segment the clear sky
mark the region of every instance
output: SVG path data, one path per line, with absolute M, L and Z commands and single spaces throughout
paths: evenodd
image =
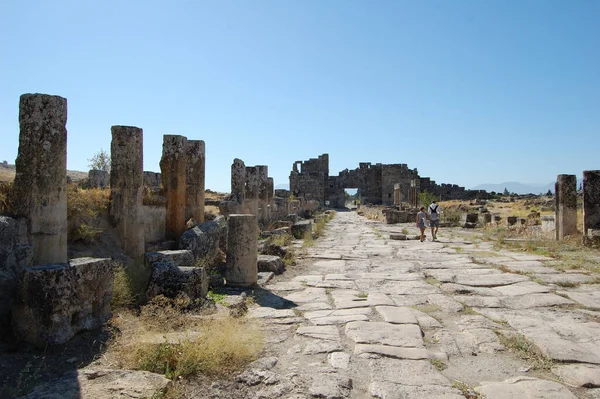
M 469 187 L 479 184 L 512 181 L 548 184 L 560 173 L 578 174 L 587 169 L 600 169 L 600 0 L 482 0 L 404 1 L 364 0 L 182 1 L 134 0 L 74 1 L 20 0 L 0 3 L 0 159 L 14 163 L 18 147 L 18 103 L 20 94 L 34 92 L 60 95 L 68 99 L 68 169 L 87 170 L 87 159 L 101 149 L 110 150 L 110 125 L 133 125 L 144 129 L 144 169 L 158 172 L 164 134 L 178 134 L 206 142 L 206 188 L 229 192 L 232 159 L 241 158 L 248 165 L 267 165 L 276 185 L 287 184 L 293 162 L 329 153 L 331 176 L 360 162 L 405 163 L 440 183 L 454 183 Z

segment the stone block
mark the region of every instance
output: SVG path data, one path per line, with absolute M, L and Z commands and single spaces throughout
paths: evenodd
M 515 225 L 518 221 L 519 218 L 516 216 L 508 216 L 507 219 L 507 223 L 510 227 L 511 226 Z
M 293 236 L 297 239 L 299 239 L 303 238 L 306 234 L 310 234 L 312 231 L 312 222 L 308 220 L 303 220 L 305 221 L 300 221 L 291 226 L 291 232 Z
M 477 227 L 477 223 L 466 222 L 463 227 L 469 229 L 473 229 Z
M 179 249 L 186 249 L 192 252 L 195 261 L 202 259 L 212 259 L 216 256 L 220 241 L 221 235 L 221 227 L 217 221 L 208 221 L 186 231 L 181 237 L 179 241 Z
M 12 326 L 15 336 L 21 340 L 40 347 L 50 344 L 63 344 L 80 331 L 99 328 L 111 318 L 110 301 L 113 294 L 114 276 L 112 266 L 109 259 L 86 258 L 76 258 L 65 264 L 53 264 L 26 268 L 17 290 L 12 309 Z
M 285 266 L 283 260 L 279 256 L 271 255 L 258 255 L 257 262 L 258 272 L 272 272 L 276 274 L 282 274 L 285 270 Z
M 395 240 L 407 240 L 407 238 L 406 234 L 396 233 L 394 234 L 390 234 L 390 239 Z
M 174 298 L 181 294 L 185 294 L 192 300 L 205 298 L 208 292 L 209 280 L 205 268 L 201 267 L 179 267 L 168 261 L 164 262 L 159 261 L 152 264 L 153 268 L 152 273 L 146 294 L 149 299 L 158 295 L 162 295 L 169 298 Z
M 87 186 L 90 188 L 108 188 L 109 184 L 110 177 L 108 172 L 103 170 L 97 170 L 93 169 L 88 172 L 88 182 Z
M 160 257 L 156 255 L 155 256 L 151 255 L 157 261 L 163 262 L 170 259 L 175 266 L 194 266 L 195 262 L 193 253 L 189 250 L 163 250 L 156 253 L 162 255 Z M 146 257 L 149 257 L 148 253 L 145 253 Z
M 19 243 L 19 221 L 10 217 L 0 216 L 0 325 L 8 324 L 11 309 L 15 292 L 19 281 L 26 267 L 30 267 L 33 262 L 33 248 L 28 245 Z
M 477 223 L 478 221 L 478 216 L 480 216 L 476 213 L 468 213 L 466 216 L 466 222 L 469 223 Z
M 583 172 L 583 217 L 584 221 L 583 230 L 586 233 L 591 230 L 600 230 L 600 170 L 589 170 Z

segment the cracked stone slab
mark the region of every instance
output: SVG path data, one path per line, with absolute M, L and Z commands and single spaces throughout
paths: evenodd
M 319 302 L 328 302 L 326 291 L 324 288 L 314 288 L 310 287 L 312 288 L 307 288 L 301 291 L 291 293 L 283 298 L 287 300 L 296 303 Z
M 332 309 L 332 306 L 327 303 L 323 302 L 316 302 L 312 303 L 308 302 L 294 308 L 295 309 L 299 311 L 312 311 L 325 310 Z
M 428 302 L 435 305 L 439 306 L 442 311 L 452 313 L 460 312 L 464 310 L 464 306 L 459 302 L 443 294 L 432 294 L 428 296 Z
M 341 338 L 337 327 L 333 326 L 303 326 L 296 329 L 296 334 L 309 337 L 318 339 L 334 341 L 341 342 Z
M 326 340 L 310 339 L 305 345 L 302 351 L 303 355 L 312 355 L 326 353 L 338 352 L 344 350 L 340 342 Z
M 522 282 L 509 285 L 497 287 L 492 288 L 493 290 L 498 291 L 501 295 L 506 296 L 512 296 L 532 294 L 539 293 L 547 293 L 551 291 L 551 288 L 531 281 L 526 281 Z
M 352 389 L 352 381 L 350 378 L 340 375 L 333 369 L 329 370 L 325 369 L 317 369 L 312 375 L 312 384 L 309 389 L 309 393 L 312 397 L 332 399 L 341 399 L 349 396 Z
M 419 305 L 423 305 L 428 303 L 428 294 L 420 294 L 418 295 L 390 295 L 396 306 L 403 307 Z
M 402 385 L 417 386 L 435 385 L 440 386 L 449 386 L 452 384 L 442 374 L 438 372 L 428 360 L 401 360 L 397 359 L 381 358 L 372 361 L 370 365 L 371 375 L 372 382 L 379 381 L 383 381 Z
M 345 309 L 359 307 L 365 307 L 383 305 L 395 305 L 394 301 L 385 294 L 380 292 L 366 293 L 365 297 L 362 292 L 347 290 L 335 290 L 331 294 L 335 307 L 339 309 Z
M 529 377 L 515 377 L 501 382 L 495 382 L 484 384 L 474 389 L 488 399 L 509 399 L 520 398 L 543 399 L 576 399 L 576 396 L 571 393 L 566 387 L 556 382 Z
M 466 316 L 461 316 L 457 323 L 458 328 L 462 331 L 473 329 L 502 329 L 505 327 L 485 317 L 480 315 L 464 315 Z
M 253 318 L 266 318 L 264 319 L 280 318 L 297 317 L 293 310 L 289 309 L 278 309 L 266 307 L 253 307 L 248 310 L 248 317 Z
M 571 299 L 577 302 L 586 307 L 596 309 L 600 309 L 600 291 L 593 292 L 565 291 L 560 291 L 559 294 L 566 295 Z
M 376 311 L 380 314 L 384 321 L 389 323 L 396 324 L 418 324 L 417 319 L 410 308 L 405 307 L 387 306 L 376 306 Z
M 441 328 L 444 326 L 440 322 L 431 316 L 425 313 L 415 309 L 410 309 L 414 316 L 416 317 L 418 325 L 424 329 Z
M 569 284 L 584 284 L 589 283 L 594 281 L 594 278 L 590 276 L 585 274 L 571 273 L 562 273 L 558 274 L 538 274 L 534 276 L 545 283 L 552 284 L 562 285 Z
M 354 281 L 344 280 L 330 280 L 328 281 L 324 281 L 316 283 L 314 282 L 307 282 L 306 285 L 313 287 L 325 288 L 348 289 L 357 289 L 358 287 Z
M 379 291 L 387 294 L 400 295 L 407 295 L 430 294 L 440 293 L 440 290 L 436 287 L 433 286 L 422 280 L 415 280 L 413 281 L 385 281 L 378 289 Z
M 456 296 L 455 299 L 460 302 L 471 307 L 492 308 L 527 309 L 541 307 L 549 307 L 553 306 L 573 304 L 573 301 L 557 295 L 549 293 L 544 293 L 540 294 L 534 294 L 513 296 L 497 297 L 465 296 Z
M 580 388 L 595 388 L 600 387 L 600 366 L 585 364 L 568 364 L 566 365 L 558 365 L 552 368 L 552 372 L 558 376 L 567 385 Z
M 556 269 L 544 266 L 543 262 L 537 261 L 509 261 L 505 262 L 501 262 L 500 265 L 505 267 L 509 270 L 514 273 L 520 273 L 543 274 L 552 274 L 556 273 Z
M 478 287 L 473 287 L 465 285 L 453 283 L 445 283 L 440 285 L 440 289 L 443 291 L 456 294 L 466 294 L 484 296 L 502 296 L 502 294 L 492 288 Z
M 347 324 L 345 330 L 346 336 L 358 344 L 362 343 L 367 344 L 377 344 L 402 347 L 414 347 L 419 348 L 423 347 L 423 342 L 421 330 L 417 325 L 409 324 L 395 325 L 384 322 L 373 322 L 355 321 Z
M 323 275 L 318 274 L 316 275 L 307 275 L 297 276 L 292 279 L 292 281 L 297 282 L 322 282 L 324 277 Z
M 296 281 L 292 281 L 288 282 L 280 282 L 268 284 L 265 288 L 271 291 L 292 291 L 305 289 L 306 287 L 303 283 Z
M 369 387 L 370 393 L 373 397 L 383 399 L 463 399 L 464 397 L 459 390 L 452 387 L 436 385 L 418 385 L 420 386 L 405 385 L 384 381 L 373 381 Z
M 521 275 L 515 274 L 501 273 L 503 274 L 472 274 L 474 275 L 457 274 L 454 278 L 443 280 L 443 282 L 451 282 L 464 285 L 479 287 L 494 287 L 517 283 L 520 282 L 529 280 L 529 277 Z
M 448 357 L 446 353 L 440 352 L 435 352 L 422 348 L 407 348 L 384 345 L 362 344 L 355 345 L 354 354 L 358 356 L 368 354 L 374 354 L 393 358 L 402 359 L 414 360 L 435 359 L 443 361 L 447 361 Z

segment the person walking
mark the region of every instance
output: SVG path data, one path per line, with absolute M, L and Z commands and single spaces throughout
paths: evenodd
M 420 240 L 421 242 L 425 241 L 425 233 L 424 233 L 426 226 L 426 221 L 427 215 L 425 212 L 425 207 L 421 207 L 419 212 L 417 213 L 416 220 L 416 225 L 420 230 Z
M 439 205 L 436 204 L 436 201 L 432 201 L 432 203 L 429 207 L 428 209 L 431 231 L 433 241 L 437 240 L 437 234 L 439 227 L 439 214 L 441 210 L 439 206 Z

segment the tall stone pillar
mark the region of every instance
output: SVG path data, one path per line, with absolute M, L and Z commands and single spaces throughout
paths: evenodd
M 199 224 L 204 222 L 205 179 L 205 143 L 201 140 L 187 140 L 187 168 L 186 211 L 186 215 L 185 219 L 193 218 Z
M 600 170 L 589 170 L 583 172 L 583 210 L 584 236 L 595 241 L 599 240 L 600 236 Z
M 165 228 L 166 234 L 168 239 L 178 240 L 186 229 L 186 201 L 187 179 L 187 138 L 179 135 L 163 135 L 163 150 L 160 164 L 163 186 L 166 198 L 166 219 Z
M 20 97 L 19 112 L 20 131 L 18 155 L 16 161 L 16 175 L 14 183 L 15 196 L 20 200 L 16 210 L 17 215 L 27 218 L 27 232 L 30 243 L 34 249 L 34 265 L 53 263 L 64 263 L 68 262 L 67 249 L 67 184 L 66 167 L 67 145 L 67 100 L 61 97 L 42 94 L 24 94 Z
M 259 197 L 258 202 L 259 214 L 260 212 L 259 218 L 260 222 L 264 224 L 268 222 L 268 208 L 267 210 L 268 202 L 268 166 L 264 165 L 256 166 L 258 172 L 259 184 Z
M 393 205 L 396 206 L 400 206 L 401 204 L 401 184 L 399 183 L 395 183 L 394 185 L 394 189 L 393 200 L 394 198 Z
M 110 186 L 111 190 L 110 209 L 111 222 L 117 230 L 123 249 L 128 256 L 136 259 L 144 254 L 144 230 L 140 223 L 140 215 L 142 203 L 143 169 L 143 130 L 137 127 L 127 126 L 112 126 Z
M 419 206 L 420 182 L 418 179 L 417 179 L 413 179 L 412 181 L 411 179 L 410 194 L 410 202 L 411 206 L 415 208 Z
M 577 234 L 577 195 L 576 191 L 577 180 L 575 175 L 560 174 L 557 178 L 555 185 L 555 221 L 556 239 L 561 240 L 568 235 Z
M 274 219 L 274 211 L 275 207 L 274 198 L 274 179 L 270 177 L 268 178 L 267 191 L 267 207 L 268 211 L 267 213 L 268 221 L 270 221 Z
M 243 209 L 245 200 L 246 172 L 246 168 L 244 163 L 242 160 L 235 158 L 231 167 L 231 193 L 239 205 L 239 211 Z
M 231 214 L 228 219 L 227 238 L 226 265 L 226 284 L 232 286 L 248 287 L 257 283 L 258 278 L 257 255 L 258 226 L 256 215 L 240 214 Z
M 245 201 L 245 205 L 244 209 L 249 213 L 253 215 L 258 216 L 258 212 L 260 189 L 260 181 L 259 170 L 256 166 L 254 167 L 246 167 L 246 182 Z

